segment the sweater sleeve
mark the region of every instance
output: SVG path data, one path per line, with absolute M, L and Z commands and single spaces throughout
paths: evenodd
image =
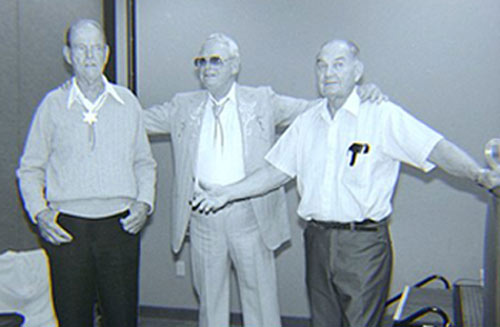
M 45 195 L 46 169 L 49 156 L 51 151 L 50 144 L 52 125 L 50 117 L 50 100 L 46 97 L 36 110 L 25 144 L 24 151 L 20 160 L 20 165 L 16 172 L 18 177 L 19 185 L 25 208 L 33 222 L 36 223 L 36 215 L 48 207 Z

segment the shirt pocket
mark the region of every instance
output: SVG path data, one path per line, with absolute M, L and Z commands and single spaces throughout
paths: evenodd
M 371 182 L 370 179 L 371 173 L 376 164 L 377 153 L 378 151 L 377 147 L 367 142 L 352 142 L 347 149 L 345 153 L 342 178 L 342 183 L 349 188 L 354 188 L 354 192 L 368 188 Z

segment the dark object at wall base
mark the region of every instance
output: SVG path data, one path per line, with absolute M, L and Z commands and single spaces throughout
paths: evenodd
M 0 327 L 20 327 L 23 325 L 24 321 L 24 316 L 16 313 L 4 313 L 0 314 Z

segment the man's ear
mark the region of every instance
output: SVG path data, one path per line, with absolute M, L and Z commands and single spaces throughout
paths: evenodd
M 63 55 L 66 62 L 70 65 L 72 65 L 71 54 L 71 48 L 70 50 L 69 46 L 65 45 L 63 48 Z
M 360 81 L 364 73 L 364 64 L 360 61 L 358 60 L 356 64 L 355 70 L 356 78 L 355 80 L 357 84 Z
M 232 60 L 232 71 L 234 75 L 238 75 L 240 70 L 240 65 L 241 63 L 240 58 L 236 57 L 238 58 L 234 58 L 234 60 Z

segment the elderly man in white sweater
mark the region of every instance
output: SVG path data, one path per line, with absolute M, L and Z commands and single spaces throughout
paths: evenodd
M 141 117 L 141 107 L 135 96 L 125 88 L 109 83 L 103 75 L 109 52 L 101 26 L 93 20 L 80 20 L 69 28 L 64 53 L 66 61 L 73 67 L 74 77 L 69 89 L 57 89 L 48 93 L 37 109 L 28 136 L 17 174 L 24 203 L 32 221 L 38 228 L 42 244 L 49 257 L 54 304 L 60 327 L 87 327 L 92 325 L 94 303 L 98 298 L 105 325 L 109 327 L 137 327 L 139 233 L 153 207 L 156 169 Z

